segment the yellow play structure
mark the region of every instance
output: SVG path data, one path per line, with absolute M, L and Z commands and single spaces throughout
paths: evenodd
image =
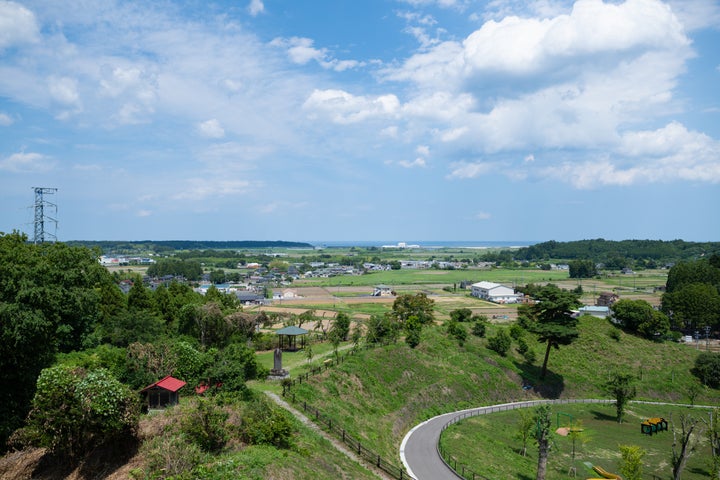
M 585 462 L 585 465 L 602 477 L 598 478 L 589 478 L 586 480 L 605 480 L 609 479 L 614 480 L 622 480 L 622 476 L 612 473 L 608 472 L 599 466 L 593 465 L 588 462 Z

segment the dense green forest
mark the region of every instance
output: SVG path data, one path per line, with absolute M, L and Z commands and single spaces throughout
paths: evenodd
M 521 260 L 534 261 L 557 259 L 567 260 L 578 259 L 590 259 L 596 262 L 605 264 L 608 268 L 617 267 L 633 267 L 632 263 L 639 260 L 650 261 L 658 266 L 662 266 L 660 262 L 674 262 L 699 258 L 715 253 L 720 253 L 720 242 L 689 242 L 681 240 L 666 241 L 658 240 L 632 240 L 612 241 L 601 239 L 584 240 L 563 242 L 549 241 L 522 248 L 513 253 L 514 258 Z
M 97 247 L 104 253 L 126 254 L 151 252 L 158 253 L 165 253 L 183 250 L 230 249 L 297 248 L 312 249 L 313 245 L 303 242 L 279 241 L 192 241 L 188 240 L 142 241 L 83 241 L 77 240 L 65 242 L 71 246 L 85 246 L 90 248 Z

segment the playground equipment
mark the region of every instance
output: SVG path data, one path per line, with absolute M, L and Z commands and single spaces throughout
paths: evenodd
M 649 435 L 663 431 L 668 431 L 668 422 L 664 418 L 658 417 L 653 417 L 641 422 L 641 433 Z
M 589 478 L 586 480 L 604 480 L 608 479 L 615 480 L 622 480 L 622 476 L 612 473 L 608 472 L 601 467 L 596 465 L 593 465 L 588 462 L 584 462 L 586 466 L 592 470 L 596 473 L 602 477 L 598 478 Z
M 581 428 L 576 426 L 574 421 L 574 417 L 570 414 L 562 412 L 558 412 L 556 418 L 557 429 L 556 429 L 555 433 L 564 436 L 568 436 L 570 433 L 581 432 L 584 430 Z M 561 425 L 561 416 L 569 417 L 570 421 L 570 425 L 566 427 Z

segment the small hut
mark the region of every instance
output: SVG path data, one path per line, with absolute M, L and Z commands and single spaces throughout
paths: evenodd
M 162 379 L 144 388 L 141 393 L 146 396 L 148 409 L 157 408 L 164 408 L 170 405 L 175 405 L 179 403 L 179 390 L 186 385 L 186 382 L 175 378 L 171 376 L 167 376 Z
M 297 343 L 297 337 L 308 334 L 308 330 L 295 326 L 289 326 L 284 328 L 280 329 L 275 332 L 279 337 L 278 347 L 282 350 L 294 351 L 298 350 Z

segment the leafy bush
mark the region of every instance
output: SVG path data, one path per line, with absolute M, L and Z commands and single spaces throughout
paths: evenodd
M 33 402 L 33 408 L 28 416 L 27 427 L 34 444 L 45 447 L 54 452 L 74 456 L 85 453 L 92 446 L 113 440 L 134 435 L 137 427 L 139 410 L 136 395 L 127 387 L 119 382 L 105 368 L 91 371 L 66 365 L 59 365 L 42 371 L 37 382 L 37 389 Z
M 203 461 L 203 453 L 197 445 L 186 441 L 179 435 L 172 435 L 170 436 L 159 436 L 152 439 L 151 441 L 144 443 L 142 449 L 147 460 L 147 466 L 150 472 L 149 478 L 175 478 L 188 473 Z
M 704 352 L 699 354 L 695 361 L 695 365 L 691 370 L 692 374 L 696 376 L 702 383 L 712 388 L 720 388 L 720 353 Z
M 222 449 L 228 441 L 229 437 L 225 424 L 228 418 L 228 414 L 207 400 L 199 397 L 196 404 L 190 406 L 183 419 L 181 427 L 181 432 L 193 443 L 206 452 L 216 452 Z
M 502 356 L 506 356 L 511 346 L 512 341 L 510 337 L 505 328 L 501 328 L 493 337 L 488 338 L 488 348 L 494 351 Z
M 273 445 L 280 448 L 290 448 L 293 444 L 293 436 L 295 429 L 287 413 L 273 406 L 266 399 L 258 398 L 247 405 L 243 422 L 240 428 L 240 438 L 247 443 Z
M 472 334 L 476 336 L 481 338 L 485 337 L 486 331 L 486 322 L 478 321 L 473 324 L 472 330 Z

